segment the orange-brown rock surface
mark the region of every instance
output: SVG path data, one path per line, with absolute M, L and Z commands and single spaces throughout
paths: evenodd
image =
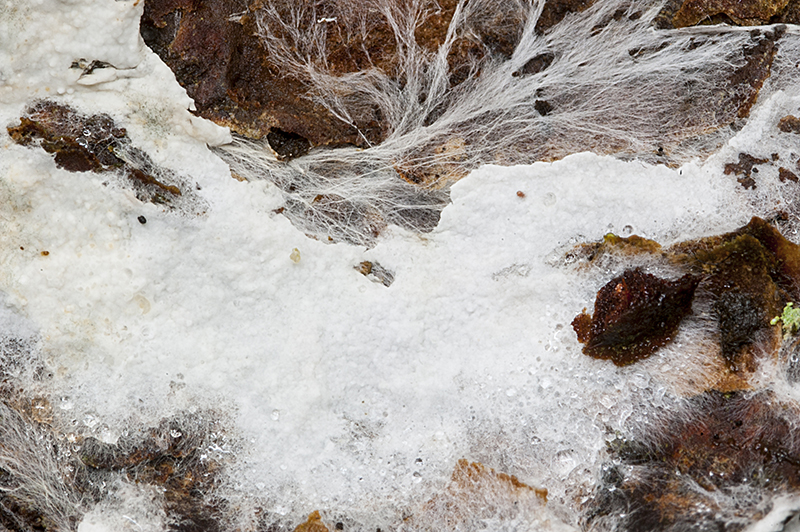
M 670 0 L 666 5 L 659 18 L 662 27 L 671 27 L 678 28 L 703 24 L 716 24 L 723 23 L 737 25 L 761 25 L 775 23 L 797 23 L 800 4 L 795 0 Z

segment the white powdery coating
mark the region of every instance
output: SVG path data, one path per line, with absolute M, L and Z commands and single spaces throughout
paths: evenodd
M 398 522 L 401 511 L 431 497 L 446 482 L 457 458 L 477 460 L 551 491 L 551 507 L 574 525 L 577 498 L 596 482 L 594 466 L 604 450 L 607 431 L 624 427 L 642 390 L 663 397 L 663 382 L 639 367 L 620 368 L 583 356 L 568 324 L 612 274 L 569 270 L 559 261 L 570 244 L 627 231 L 667 243 L 739 227 L 755 212 L 732 179 L 720 179 L 718 161 L 674 170 L 581 153 L 558 162 L 511 168 L 486 166 L 456 184 L 437 230 L 422 236 L 395 230 L 371 250 L 310 240 L 274 211 L 283 204 L 279 191 L 265 181 L 239 183 L 203 143 L 224 142 L 225 133 L 188 117 L 188 99 L 156 56 L 131 45 L 140 7 L 131 2 L 70 3 L 50 0 L 29 9 L 24 2 L 8 2 L 4 25 L 19 24 L 23 31 L 0 46 L 5 58 L 0 97 L 0 118 L 9 125 L 28 102 L 64 85 L 65 101 L 87 112 L 110 112 L 155 160 L 191 176 L 210 208 L 203 217 L 172 215 L 125 192 L 103 186 L 103 175 L 58 170 L 49 154 L 15 145 L 3 130 L 0 136 L 0 290 L 8 294 L 7 305 L 37 325 L 43 352 L 52 371 L 52 398 L 61 422 L 111 443 L 130 422 L 148 425 L 178 411 L 212 409 L 235 420 L 230 427 L 240 439 L 230 488 L 297 522 L 313 509 L 334 510 L 363 523 Z M 80 530 L 102 530 L 124 525 L 124 515 L 141 515 L 141 525 L 158 528 L 161 517 L 145 494 L 136 494 L 143 501 L 138 513 L 112 501 L 88 514 Z M 95 85 L 80 84 L 68 65 L 79 58 L 104 60 L 140 74 Z M 362 260 L 376 261 L 396 275 L 390 288 L 372 282 L 353 269 Z M 781 113 L 795 102 L 778 93 L 770 112 Z M 766 118 L 758 130 L 744 128 L 741 134 L 756 139 L 772 122 Z M 73 24 L 75 17 L 94 21 L 90 36 Z M 8 331 L 31 337 L 30 326 L 10 323 Z M 735 138 L 725 154 L 739 149 Z

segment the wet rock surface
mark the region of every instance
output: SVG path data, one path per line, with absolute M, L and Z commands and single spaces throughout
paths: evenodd
M 664 280 L 636 269 L 627 271 L 604 286 L 598 293 L 592 317 L 583 312 L 573 320 L 572 325 L 580 342 L 585 344 L 583 351 L 586 355 L 600 359 L 608 359 L 618 366 L 628 365 L 651 355 L 655 350 L 669 342 L 679 326 L 682 319 L 691 312 L 691 303 L 696 289 L 700 281 L 699 277 L 688 275 L 674 281 Z
M 413 35 L 397 36 L 385 11 L 366 3 L 355 13 L 344 1 L 221 0 L 199 3 L 192 0 L 147 0 L 140 31 L 147 44 L 168 64 L 196 104 L 199 115 L 217 122 L 250 139 L 264 139 L 282 161 L 298 157 L 317 147 L 374 147 L 387 139 L 401 123 L 397 111 L 378 104 L 373 91 L 385 92 L 384 98 L 395 98 L 410 80 L 414 68 L 403 55 L 408 47 L 397 43 L 412 37 L 421 54 L 434 54 L 446 41 L 451 23 L 457 15 L 458 0 L 425 3 L 417 15 Z M 425 128 L 443 117 L 465 81 L 479 79 L 485 66 L 509 60 L 520 42 L 526 17 L 525 2 L 507 2 L 497 9 L 471 12 L 469 21 L 454 33 L 447 53 L 448 85 L 440 104 L 426 112 Z M 391 161 L 399 176 L 416 185 L 425 186 L 454 182 L 477 165 L 486 162 L 556 160 L 574 151 L 556 137 L 547 141 L 554 146 L 537 146 L 528 160 L 521 155 L 531 149 L 520 141 L 476 161 L 465 162 L 460 152 L 448 153 L 448 142 L 459 136 L 468 151 L 486 134 L 469 135 L 483 125 L 466 123 L 449 138 L 434 139 Z M 698 96 L 689 85 L 684 96 L 687 118 L 682 130 L 686 136 L 706 135 L 747 117 L 770 71 L 782 30 L 753 31 L 751 42 L 742 50 L 743 58 L 727 77 L 718 78 L 716 90 L 722 96 L 710 124 L 697 118 L 702 113 L 692 112 Z M 596 3 L 592 0 L 548 0 L 536 24 L 536 33 L 546 34 L 571 15 L 581 14 Z M 578 94 L 536 98 L 534 107 L 541 118 L 573 106 L 575 99 L 585 98 L 585 90 Z M 661 16 L 671 24 L 676 16 L 682 24 L 719 8 L 715 2 L 687 2 L 672 7 L 682 15 Z M 547 71 L 557 57 L 552 51 L 536 54 L 512 75 L 522 79 Z M 588 147 L 600 153 L 619 153 L 629 149 L 623 141 L 598 138 Z M 599 32 L 608 24 L 625 19 L 636 20 L 643 14 L 630 8 L 612 13 L 594 29 Z M 409 16 L 409 4 L 390 4 L 395 21 Z M 381 81 L 365 90 L 364 81 L 377 72 Z M 766 1 L 758 3 L 757 13 L 777 9 Z M 479 120 L 488 124 L 499 120 L 490 112 Z M 631 50 L 632 58 L 649 54 L 647 50 Z M 418 98 L 422 104 L 429 95 L 423 90 Z M 742 22 L 755 20 L 743 15 Z
M 678 271 L 699 281 L 691 305 L 695 312 L 676 328 L 692 327 L 694 336 L 682 346 L 695 360 L 687 362 L 688 371 L 715 372 L 700 389 L 674 401 L 669 408 L 642 406 L 643 412 L 608 444 L 609 462 L 603 466 L 599 486 L 585 506 L 584 525 L 587 530 L 605 530 L 610 522 L 619 530 L 742 530 L 771 511 L 770 498 L 783 493 L 797 493 L 800 487 L 800 449 L 793 436 L 799 410 L 797 404 L 779 401 L 756 376 L 760 363 L 780 367 L 789 382 L 797 381 L 797 338 L 791 302 L 800 297 L 800 247 L 784 238 L 773 225 L 757 217 L 745 226 L 732 232 L 662 248 L 638 238 L 607 237 L 604 242 L 576 249 L 575 258 L 594 268 L 644 259 L 654 268 L 678 267 Z M 622 280 L 633 277 L 630 270 L 599 290 L 596 305 L 633 309 L 636 316 L 648 315 L 640 309 L 646 305 L 658 310 L 652 295 L 643 290 L 630 290 Z M 579 340 L 586 343 L 591 324 L 584 313 L 574 323 Z M 608 337 L 621 348 L 630 343 L 623 334 Z M 625 313 L 610 311 L 606 315 L 623 317 L 616 320 L 627 326 Z M 660 333 L 660 323 L 656 319 L 651 334 Z M 638 294 L 639 300 L 631 304 L 625 296 Z M 638 333 L 638 323 L 630 328 Z M 783 335 L 779 325 L 783 318 Z
M 8 133 L 15 142 L 24 146 L 39 147 L 54 155 L 55 164 L 60 168 L 73 172 L 118 173 L 122 175 L 125 185 L 134 191 L 138 199 L 172 208 L 191 209 L 202 208 L 185 179 L 157 166 L 146 153 L 132 145 L 125 129 L 117 126 L 112 118 L 105 114 L 85 115 L 68 106 L 51 101 L 41 101 L 31 106 L 21 118 L 19 125 L 7 126 Z
M 269 52 L 257 35 L 258 27 L 296 47 L 289 55 L 308 44 L 292 40 L 300 37 L 283 23 L 299 15 L 296 30 L 303 33 L 315 26 L 320 26 L 319 36 L 326 48 L 325 71 L 338 76 L 378 68 L 403 83 L 396 37 L 388 21 L 374 6 L 365 6 L 362 13 L 352 13 L 335 1 L 318 2 L 286 0 L 259 1 L 221 0 L 200 3 L 190 0 L 147 0 L 141 24 L 141 33 L 145 41 L 172 69 L 178 81 L 195 101 L 199 114 L 252 139 L 268 138 L 270 144 L 283 158 L 302 156 L 302 151 L 287 155 L 267 136 L 275 130 L 306 140 L 309 147 L 350 145 L 365 148 L 383 141 L 389 133 L 388 124 L 377 108 L 365 108 L 345 119 L 314 100 L 310 80 L 303 77 L 299 70 L 288 71 L 281 57 Z M 472 65 L 487 56 L 510 57 L 521 35 L 522 9 L 510 2 L 508 10 L 485 14 L 472 25 L 473 37 L 460 36 L 447 59 L 452 73 L 451 82 L 456 85 L 464 80 Z M 428 18 L 416 28 L 414 36 L 423 49 L 433 52 L 443 43 L 458 0 L 443 0 L 426 12 Z
M 168 517 L 169 530 L 184 532 L 212 532 L 224 530 L 221 522 L 226 510 L 224 501 L 208 498 L 215 490 L 220 464 L 207 456 L 208 437 L 212 431 L 207 422 L 197 416 L 189 415 L 184 417 L 164 421 L 157 427 L 132 436 L 122 437 L 114 444 L 107 444 L 89 436 L 82 441 L 79 454 L 81 461 L 87 466 L 89 483 L 101 481 L 104 473 L 115 472 L 122 473 L 132 482 L 158 486 L 164 493 L 164 509 Z
M 574 319 L 573 326 L 585 354 L 597 358 L 608 359 L 621 366 L 633 363 L 649 356 L 675 336 L 683 319 L 691 314 L 694 305 L 702 309 L 704 324 L 713 323 L 711 335 L 717 350 L 704 355 L 721 358 L 726 369 L 710 387 L 723 391 L 747 388 L 746 377 L 755 371 L 760 357 L 776 357 L 781 344 L 780 330 L 771 322 L 787 302 L 796 300 L 800 294 L 800 247 L 785 239 L 776 228 L 760 218 L 753 218 L 749 224 L 732 233 L 676 244 L 665 250 L 653 242 L 636 236 L 625 239 L 609 234 L 602 243 L 583 245 L 571 252 L 572 260 L 581 260 L 590 265 L 599 265 L 604 260 L 624 262 L 645 254 L 662 267 L 678 267 L 683 276 L 673 282 L 660 279 L 639 269 L 629 270 L 609 282 L 598 291 L 593 317 L 583 312 Z

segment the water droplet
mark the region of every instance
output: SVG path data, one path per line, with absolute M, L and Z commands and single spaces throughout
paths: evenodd
M 275 421 L 279 421 L 280 417 L 280 412 L 278 409 L 274 409 L 271 414 L 271 418 Z

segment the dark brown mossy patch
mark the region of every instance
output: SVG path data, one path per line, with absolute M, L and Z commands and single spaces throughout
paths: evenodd
M 619 530 L 631 531 L 724 530 L 740 530 L 763 515 L 765 509 L 759 505 L 758 497 L 745 496 L 741 489 L 758 489 L 770 494 L 796 491 L 800 486 L 800 444 L 794 436 L 796 420 L 800 414 L 796 407 L 781 403 L 770 393 L 723 393 L 711 391 L 689 399 L 684 408 L 671 412 L 659 421 L 659 430 L 647 432 L 638 427 L 630 438 L 619 437 L 608 444 L 608 450 L 614 462 L 606 464 L 601 484 L 586 507 L 585 524 L 588 530 L 603 529 L 603 521 L 619 521 Z M 735 508 L 722 508 L 721 500 L 736 499 Z
M 618 366 L 626 366 L 648 357 L 657 349 L 671 341 L 682 319 L 691 313 L 691 305 L 695 290 L 700 282 L 700 276 L 686 275 L 672 282 L 643 272 L 637 268 L 613 279 L 598 292 L 592 317 L 583 312 L 573 320 L 572 325 L 580 342 L 584 344 L 583 353 L 594 358 L 611 360 Z
M 762 218 L 753 217 L 748 224 L 730 233 L 677 244 L 668 248 L 666 252 L 672 262 L 686 266 L 692 271 L 712 275 L 711 283 L 717 295 L 735 284 L 743 288 L 749 286 L 762 286 L 767 283 L 764 275 L 769 276 L 783 295 L 776 301 L 778 312 L 786 301 L 800 299 L 800 246 L 786 239 L 777 229 Z M 741 238 L 746 236 L 752 237 L 756 242 Z
M 123 175 L 128 186 L 134 190 L 138 199 L 175 207 L 184 193 L 178 185 L 180 179 L 175 175 L 156 166 L 146 153 L 133 146 L 124 128 L 118 127 L 112 118 L 106 114 L 85 115 L 67 106 L 51 101 L 41 101 L 30 107 L 17 125 L 8 127 L 7 131 L 13 140 L 20 145 L 33 147 L 37 146 L 54 155 L 55 164 L 60 168 L 74 172 L 117 172 Z
M 693 296 L 704 310 L 704 323 L 714 323 L 713 341 L 719 348 L 707 356 L 722 356 L 724 374 L 708 382 L 716 389 L 727 391 L 748 387 L 742 377 L 755 371 L 759 357 L 776 355 L 781 343 L 781 329 L 769 321 L 779 315 L 787 302 L 800 300 L 800 247 L 784 238 L 777 229 L 764 220 L 754 217 L 746 226 L 726 234 L 680 243 L 664 250 L 655 242 L 635 236 L 624 238 L 608 234 L 601 243 L 580 245 L 568 254 L 569 262 L 579 260 L 590 266 L 602 266 L 601 258 L 609 254 L 619 263 L 644 253 L 651 263 L 677 269 L 684 276 L 675 281 L 666 281 L 637 270 L 629 270 L 598 290 L 593 317 L 583 313 L 575 318 L 573 325 L 585 354 L 596 358 L 609 359 L 621 366 L 643 359 L 662 346 L 676 333 L 682 319 L 690 314 Z

